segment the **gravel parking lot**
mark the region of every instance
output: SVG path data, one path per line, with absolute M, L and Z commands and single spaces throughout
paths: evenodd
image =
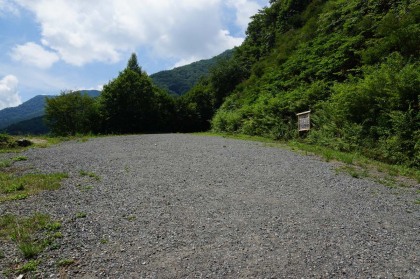
M 61 222 L 63 236 L 58 249 L 44 252 L 40 257 L 41 261 L 38 274 L 41 278 L 296 278 L 420 278 L 420 206 L 413 202 L 416 189 L 388 188 L 367 179 L 357 179 L 335 170 L 334 164 L 278 148 L 266 146 L 262 143 L 221 138 L 179 134 L 102 137 L 84 142 L 67 142 L 45 149 L 31 149 L 21 154 L 28 157 L 28 161 L 16 162 L 18 166 L 31 167 L 41 172 L 67 172 L 69 176 L 59 190 L 43 193 L 26 200 L 0 203 L 0 213 L 29 214 L 36 212 L 48 213 Z M 6 258 L 0 260 L 0 270 L 19 252 L 9 250 Z M 65 268 L 56 267 L 58 259 L 74 259 L 75 263 Z M 80 171 L 92 174 L 83 176 Z

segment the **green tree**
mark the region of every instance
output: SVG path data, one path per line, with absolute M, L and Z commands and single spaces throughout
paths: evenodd
M 127 69 L 129 69 L 141 75 L 144 74 L 141 68 L 138 63 L 137 57 L 138 56 L 134 53 L 133 52 L 129 60 L 127 65 Z
M 59 95 L 61 96 L 46 99 L 45 115 L 46 125 L 50 128 L 52 133 L 56 135 L 73 135 L 79 133 L 85 134 L 91 132 L 97 132 L 99 128 L 99 116 L 97 106 L 95 99 L 85 94 L 81 94 L 80 92 L 64 91 Z
M 134 53 L 130 59 L 125 69 L 120 73 L 118 77 L 104 86 L 101 96 L 101 110 L 104 120 L 106 131 L 113 133 L 130 133 L 149 132 L 155 129 L 154 125 L 158 116 L 158 112 L 156 108 L 155 88 L 146 73 L 142 72 L 140 67 L 137 63 L 137 59 Z

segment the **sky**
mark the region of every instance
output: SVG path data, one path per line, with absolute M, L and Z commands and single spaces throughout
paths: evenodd
M 0 0 L 0 109 L 18 105 L 34 96 L 43 94 L 54 95 L 66 90 L 95 89 L 100 90 L 104 84 L 117 77 L 119 72 L 124 69 L 132 52 L 137 54 L 139 64 L 149 75 L 161 71 L 188 64 L 203 59 L 208 59 L 241 44 L 245 37 L 245 32 L 251 16 L 267 5 L 270 0 L 69 0 Z

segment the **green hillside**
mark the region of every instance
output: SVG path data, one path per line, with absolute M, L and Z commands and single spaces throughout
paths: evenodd
M 6 108 L 0 111 L 0 129 L 6 128 L 8 126 L 15 123 L 37 117 L 42 116 L 44 113 L 45 98 L 48 96 L 39 95 L 34 97 L 20 105 L 16 107 Z
M 163 71 L 153 74 L 150 77 L 155 84 L 161 88 L 165 90 L 171 94 L 178 95 L 182 95 L 188 91 L 202 78 L 207 75 L 212 67 L 222 60 L 228 60 L 232 56 L 233 50 L 227 50 L 221 54 L 210 59 L 198 61 L 191 64 L 180 67 L 175 68 L 171 70 Z
M 44 124 L 40 119 L 45 113 L 45 106 L 46 98 L 51 98 L 56 96 L 38 95 L 16 107 L 6 108 L 0 111 L 0 131 L 4 130 L 14 134 L 25 134 L 34 132 L 38 133 L 45 130 L 46 128 Z M 81 92 L 88 95 L 88 96 L 95 97 L 99 96 L 100 92 L 96 90 L 82 90 Z
M 45 125 L 43 116 L 39 116 L 39 117 L 32 118 L 28 120 L 21 121 L 17 123 L 11 125 L 5 128 L 2 132 L 4 132 L 11 135 L 24 135 L 28 134 L 35 135 L 40 135 L 49 133 L 49 128 Z
M 304 136 L 307 142 L 345 151 L 357 151 L 369 156 L 386 162 L 416 166 L 420 166 L 420 115 L 419 111 L 420 65 L 419 59 L 420 45 L 420 2 L 412 0 L 403 1 L 391 0 L 327 0 L 277 0 L 254 16 L 248 28 L 245 43 L 235 50 L 233 58 L 217 71 L 186 94 L 186 107 L 194 107 L 196 116 L 215 114 L 211 122 L 212 128 L 217 131 L 264 136 L 284 140 L 298 138 L 296 113 L 312 110 L 312 130 Z M 202 105 L 206 97 L 208 102 Z

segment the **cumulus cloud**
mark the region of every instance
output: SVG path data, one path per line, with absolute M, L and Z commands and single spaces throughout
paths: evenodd
M 21 100 L 18 91 L 18 78 L 12 75 L 8 75 L 6 76 L 0 80 L 0 110 L 9 107 L 17 106 L 17 105 L 21 104 Z
M 32 42 L 27 43 L 22 45 L 18 45 L 13 48 L 11 55 L 12 59 L 16 61 L 19 61 L 26 64 L 33 65 L 39 68 L 45 69 L 50 67 L 59 60 L 59 56 L 55 53 L 50 51 L 45 50 L 44 47 Z
M 226 3 L 222 0 L 161 0 L 157 1 L 147 0 L 143 1 L 123 0 L 102 0 L 100 4 L 95 1 L 75 0 L 71 1 L 63 0 L 15 0 L 20 6 L 33 12 L 41 27 L 42 44 L 57 52 L 58 56 L 69 64 L 81 66 L 94 61 L 112 63 L 119 62 L 124 53 L 131 51 L 140 47 L 148 49 L 156 57 L 182 61 L 189 61 L 194 58 L 208 58 L 240 44 L 244 38 L 232 36 L 222 24 L 222 10 Z M 236 23 L 245 29 L 251 13 L 258 10 L 259 6 L 256 1 L 246 0 L 230 1 L 230 5 L 237 10 Z
M 17 8 L 16 4 L 9 0 L 0 0 L 0 17 L 5 17 L 3 16 L 10 15 L 17 16 L 20 14 L 19 11 L 18 6 Z
M 227 5 L 236 9 L 236 24 L 244 31 L 246 30 L 251 16 L 255 15 L 261 7 L 260 6 L 257 2 L 248 0 L 228 0 Z

